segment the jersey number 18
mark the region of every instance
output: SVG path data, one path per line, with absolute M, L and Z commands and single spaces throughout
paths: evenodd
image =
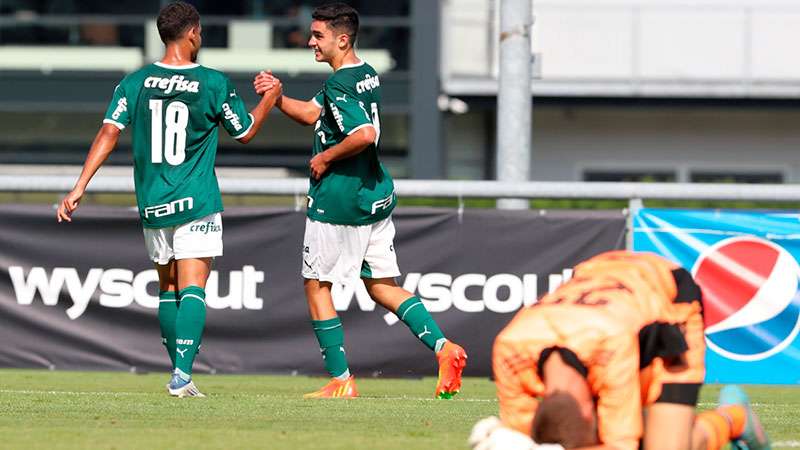
M 189 110 L 185 103 L 174 101 L 168 104 L 165 115 L 163 109 L 163 100 L 157 100 L 151 99 L 148 104 L 151 111 L 151 161 L 155 164 L 161 164 L 165 158 L 170 165 L 178 165 L 185 161 L 186 135 L 186 128 L 188 124 Z

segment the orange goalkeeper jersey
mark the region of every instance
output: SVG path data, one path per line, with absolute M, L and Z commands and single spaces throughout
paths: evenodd
M 661 321 L 672 322 L 680 315 L 672 306 L 677 290 L 672 272 L 677 266 L 655 255 L 620 251 L 604 253 L 577 266 L 572 279 L 552 293 L 545 296 L 536 304 L 521 310 L 496 339 L 493 352 L 493 368 L 497 386 L 501 420 L 521 432 L 529 434 L 538 402 L 546 389 L 536 369 L 542 351 L 554 347 L 565 348 L 574 353 L 586 371 L 587 382 L 597 401 L 598 433 L 601 442 L 626 450 L 637 450 L 642 434 L 642 393 L 639 376 L 640 364 L 639 331 L 649 324 Z

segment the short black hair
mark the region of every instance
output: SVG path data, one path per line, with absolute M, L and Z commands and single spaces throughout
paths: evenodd
M 162 41 L 166 44 L 174 41 L 180 38 L 185 31 L 200 24 L 200 17 L 196 8 L 192 5 L 183 1 L 176 1 L 167 5 L 162 8 L 157 19 L 157 28 Z
M 329 27 L 335 31 L 349 36 L 351 45 L 355 45 L 359 28 L 359 19 L 358 12 L 352 7 L 346 4 L 337 2 L 323 5 L 315 8 L 312 13 L 312 19 L 314 20 L 326 22 Z

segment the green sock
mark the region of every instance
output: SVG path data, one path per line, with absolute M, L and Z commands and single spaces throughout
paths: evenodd
M 396 314 L 423 343 L 431 350 L 438 352 L 447 340 L 433 318 L 427 310 L 422 302 L 418 297 L 414 296 L 404 301 L 399 307 Z
M 350 375 L 344 348 L 344 334 L 340 318 L 338 316 L 331 319 L 319 321 L 312 320 L 312 325 L 320 347 L 326 369 L 332 378 L 346 378 Z
M 176 371 L 185 379 L 191 377 L 193 363 L 199 347 L 206 318 L 205 294 L 204 290 L 196 286 L 189 286 L 179 291 L 180 305 L 177 312 L 176 325 Z
M 174 291 L 161 291 L 159 294 L 158 318 L 162 337 L 162 344 L 166 347 L 171 363 L 171 367 L 175 368 L 175 355 L 176 323 L 176 319 L 178 312 L 179 305 Z

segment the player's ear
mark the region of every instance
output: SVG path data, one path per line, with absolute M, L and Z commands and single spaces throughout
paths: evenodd
M 340 50 L 346 50 L 350 45 L 350 39 L 349 35 L 343 33 L 338 36 L 337 41 L 338 46 Z
M 187 37 L 193 42 L 195 42 L 200 39 L 201 27 L 199 24 L 198 25 L 189 27 L 186 33 L 187 33 Z

